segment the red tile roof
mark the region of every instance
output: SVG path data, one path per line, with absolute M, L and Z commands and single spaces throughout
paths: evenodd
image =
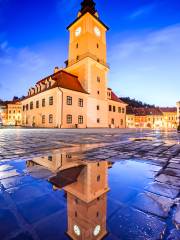
M 111 93 L 111 100 L 114 101 L 127 105 L 127 104 L 120 99 L 112 90 Z M 108 90 L 111 90 L 109 87 Z
M 56 81 L 58 87 L 59 87 L 71 90 L 80 92 L 84 93 L 88 94 L 87 93 L 83 88 L 79 81 L 77 76 L 71 74 L 66 72 L 67 71 L 60 70 L 62 71 L 60 71 L 51 78 Z
M 41 84 L 39 83 L 45 84 L 45 81 L 50 78 L 55 81 L 54 82 L 51 86 L 41 91 L 42 92 L 46 91 L 53 88 L 59 87 L 67 89 L 74 91 L 81 92 L 87 94 L 88 94 L 83 88 L 79 81 L 77 76 L 74 75 L 63 70 L 60 70 L 60 71 L 46 77 L 36 83 L 36 85 Z M 32 96 L 27 96 L 26 99 L 30 97 L 34 96 L 40 93 L 40 92 L 36 93 L 31 95 Z
M 136 116 L 148 116 L 153 115 L 158 116 L 162 116 L 163 114 L 160 109 L 161 108 L 135 108 L 128 106 L 127 109 L 127 114 L 131 114 L 132 116 L 132 114 Z
M 163 112 L 171 113 L 176 112 L 177 112 L 177 108 L 175 107 L 164 107 L 159 109 Z

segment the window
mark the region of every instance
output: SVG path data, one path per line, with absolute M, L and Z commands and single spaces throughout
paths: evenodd
M 98 90 L 97 92 L 98 96 L 100 93 Z
M 99 44 L 97 42 L 97 48 L 99 48 Z
M 121 127 L 123 124 L 123 119 L 121 119 Z
M 49 105 L 53 105 L 53 97 L 51 97 L 53 96 L 49 97 Z
M 78 103 L 79 107 L 83 107 L 83 99 L 79 98 Z
M 100 119 L 98 117 L 97 122 L 98 123 L 100 123 Z
M 115 125 L 114 124 L 114 121 L 115 123 L 114 119 L 111 119 L 111 124 Z
M 72 97 L 68 96 L 67 97 L 67 105 L 72 105 Z
M 45 115 L 42 115 L 42 124 L 45 124 Z
M 76 45 L 76 48 L 80 47 L 79 46 L 78 42 Z
M 78 116 L 78 124 L 83 124 L 83 116 Z
M 76 58 L 77 62 L 79 60 L 79 56 L 77 56 Z
M 39 101 L 36 101 L 36 108 L 39 108 Z
M 23 111 L 25 111 L 25 104 L 23 107 Z
M 42 107 L 45 107 L 45 99 L 42 99 Z
M 109 105 L 109 111 L 112 111 L 112 107 L 113 106 Z
M 97 182 L 101 181 L 100 180 L 100 175 L 98 175 L 97 178 Z
M 97 80 L 97 82 L 100 82 L 100 77 L 98 75 Z
M 29 106 L 30 105 L 26 104 L 26 110 L 28 110 Z
M 122 107 L 122 113 L 126 112 L 125 111 L 124 107 L 123 109 Z
M 30 108 L 32 111 L 33 107 L 33 102 L 30 102 Z
M 116 112 L 116 108 L 117 107 L 113 106 L 113 112 Z
M 49 123 L 53 123 L 53 115 L 51 113 L 49 116 Z
M 118 107 L 118 112 L 121 113 L 121 107 Z
M 72 123 L 72 115 L 67 115 L 67 123 L 70 124 Z
M 11 110 L 10 109 L 9 114 L 11 114 Z
M 75 211 L 75 217 L 77 217 L 77 211 Z
M 101 109 L 100 108 L 98 104 L 97 106 L 97 110 Z

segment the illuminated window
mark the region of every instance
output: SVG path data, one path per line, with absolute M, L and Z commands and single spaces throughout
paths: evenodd
M 42 124 L 45 124 L 45 115 L 43 115 L 42 118 Z
M 36 101 L 36 108 L 39 108 L 39 101 Z
M 42 99 L 42 107 L 45 107 L 45 99 Z
M 101 181 L 100 180 L 100 175 L 98 175 L 97 178 L 97 182 Z
M 100 82 L 100 77 L 98 75 L 97 80 L 97 82 Z
M 53 115 L 51 113 L 49 116 L 49 123 L 53 123 Z
M 68 96 L 67 97 L 67 105 L 72 105 L 72 97 Z
M 83 116 L 78 116 L 78 124 L 83 124 Z
M 30 108 L 32 111 L 33 107 L 33 102 L 30 102 Z
M 67 123 L 70 124 L 72 123 L 72 115 L 67 115 Z
M 79 107 L 83 107 L 83 99 L 79 98 L 78 101 L 78 103 Z
M 49 98 L 49 105 L 53 105 L 53 96 L 52 96 L 50 97 Z

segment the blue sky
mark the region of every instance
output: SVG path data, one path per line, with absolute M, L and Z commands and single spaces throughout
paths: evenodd
M 180 100 L 180 1 L 178 0 L 115 0 L 110 1 L 104 0 L 96 0 L 98 10 L 100 18 L 111 28 L 107 35 L 108 51 L 108 61 L 111 67 L 109 75 L 109 86 L 114 89 L 119 96 L 130 96 L 149 103 L 164 106 L 174 106 L 176 101 Z M 5 99 L 11 99 L 14 95 L 19 96 L 25 95 L 29 87 L 33 85 L 37 81 L 47 75 L 51 74 L 55 66 L 64 66 L 64 62 L 67 58 L 68 48 L 68 33 L 66 28 L 76 17 L 82 0 L 0 0 L 0 98 Z

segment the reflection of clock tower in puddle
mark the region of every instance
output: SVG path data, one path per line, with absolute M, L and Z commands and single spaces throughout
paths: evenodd
M 85 90 L 89 93 L 87 109 L 87 127 L 108 127 L 108 117 L 107 94 L 107 75 L 109 68 L 106 61 L 106 32 L 108 28 L 99 18 L 98 14 L 95 9 L 95 3 L 91 0 L 84 0 L 81 4 L 82 7 L 79 13 L 77 18 L 68 28 L 70 33 L 69 48 L 69 54 L 66 71 L 67 71 L 78 76 L 78 78 Z
M 73 239 L 89 240 L 93 240 L 101 239 L 107 234 L 106 227 L 106 216 L 107 192 L 109 191 L 108 184 L 108 164 L 105 160 L 101 162 L 85 162 L 85 166 L 78 177 L 77 181 L 72 184 L 65 187 L 64 189 L 67 193 L 67 203 L 68 223 L 68 227 L 67 234 Z

